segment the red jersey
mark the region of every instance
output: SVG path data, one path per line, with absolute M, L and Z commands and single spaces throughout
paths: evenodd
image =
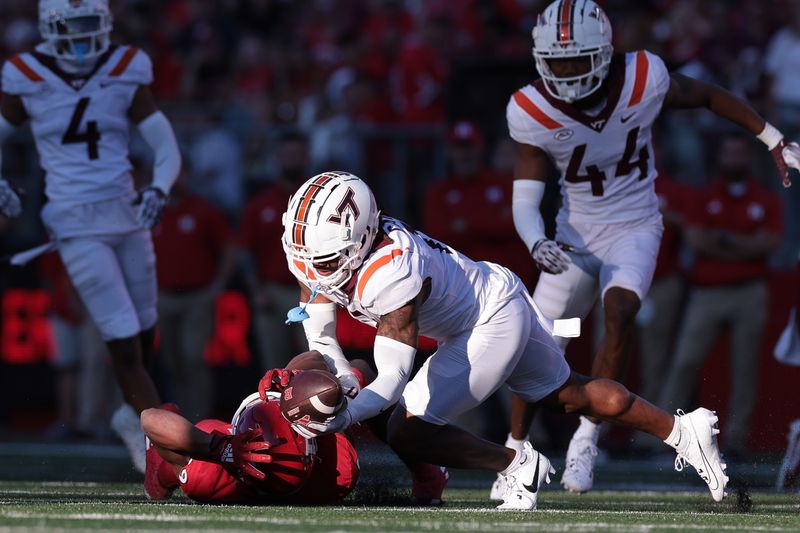
M 512 209 L 512 179 L 498 176 L 484 168 L 479 175 L 467 181 L 454 176 L 431 186 L 426 192 L 424 202 L 424 231 L 429 235 L 449 245 L 473 260 L 494 262 L 510 269 L 526 283 L 530 283 L 535 275 L 535 267 L 523 241 L 519 238 L 514 225 Z
M 670 222 L 668 218 L 675 215 L 683 217 L 691 204 L 695 199 L 696 189 L 666 178 L 662 174 L 655 182 L 655 188 L 659 203 L 659 209 L 665 216 L 663 233 L 654 275 L 654 280 L 667 276 L 676 272 L 680 269 L 680 254 L 683 241 L 683 233 L 681 228 Z
M 705 229 L 720 230 L 736 233 L 752 234 L 764 230 L 774 235 L 780 235 L 782 231 L 782 218 L 780 197 L 755 182 L 748 182 L 745 194 L 740 197 L 734 197 L 728 191 L 726 183 L 719 180 L 699 192 L 699 199 L 687 214 L 686 218 L 687 226 L 697 226 Z M 689 278 L 695 285 L 714 286 L 747 282 L 763 278 L 768 274 L 768 263 L 766 257 L 743 260 L 727 260 L 706 256 L 698 252 Z
M 240 244 L 253 255 L 256 264 L 258 275 L 261 280 L 295 286 L 297 282 L 294 276 L 287 267 L 284 253 L 281 242 L 283 227 L 281 218 L 287 207 L 290 194 L 282 185 L 273 185 L 247 203 L 241 223 L 240 234 Z
M 229 226 L 222 212 L 214 205 L 198 196 L 187 193 L 174 204 L 168 204 L 163 211 L 160 224 L 155 227 L 152 234 L 157 258 L 157 276 L 159 288 L 168 291 L 180 291 L 197 289 L 209 286 L 215 280 L 223 250 L 229 239 Z
M 438 51 L 420 41 L 415 35 L 408 38 L 398 54 L 395 70 L 396 90 L 397 98 L 400 105 L 399 113 L 403 121 L 410 123 L 431 123 L 443 120 L 445 115 L 444 101 L 442 96 L 448 73 L 448 66 Z
M 257 491 L 237 477 L 237 473 L 219 464 L 192 459 L 181 471 L 178 476 L 182 490 L 189 498 L 202 503 L 227 503 L 272 504 L 276 503 L 295 504 L 330 504 L 339 502 L 347 496 L 356 485 L 360 472 L 357 453 L 347 438 L 341 434 L 332 434 L 316 438 L 317 449 L 315 463 L 308 480 L 299 491 L 289 496 L 275 496 Z M 219 420 L 204 420 L 195 425 L 200 429 L 209 433 L 215 430 L 229 432 L 233 425 Z

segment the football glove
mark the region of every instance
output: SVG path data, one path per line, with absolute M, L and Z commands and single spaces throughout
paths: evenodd
M 352 423 L 352 416 L 348 410 L 345 410 L 340 413 L 329 418 L 323 422 L 318 422 L 307 420 L 300 420 L 296 421 L 291 424 L 293 430 L 297 433 L 305 438 L 310 439 L 322 435 L 345 431 Z
M 552 274 L 560 274 L 567 270 L 571 262 L 570 258 L 565 252 L 574 250 L 568 245 L 551 240 L 545 239 L 541 239 L 534 244 L 531 254 L 533 259 L 540 270 Z
M 0 213 L 9 218 L 17 217 L 22 212 L 22 205 L 19 197 L 12 187 L 9 182 L 4 179 L 0 178 Z
M 245 474 L 260 481 L 265 478 L 265 474 L 253 466 L 251 463 L 272 463 L 272 458 L 267 451 L 270 447 L 270 443 L 260 440 L 263 430 L 259 428 L 236 435 L 232 435 L 215 430 L 212 434 L 210 446 L 210 452 L 212 459 L 223 465 L 229 465 L 239 469 Z
M 149 230 L 153 228 L 158 222 L 168 199 L 165 193 L 156 187 L 150 186 L 143 190 L 137 197 L 133 204 L 139 206 L 137 214 L 137 221 L 140 227 Z
M 791 187 L 791 179 L 789 176 L 789 168 L 800 171 L 800 145 L 795 142 L 786 143 L 785 140 L 781 140 L 770 152 L 778 169 L 784 187 Z
M 282 392 L 286 388 L 293 377 L 302 372 L 300 370 L 280 368 L 276 368 L 267 371 L 259 382 L 258 387 L 259 395 L 262 401 L 267 401 L 267 391 Z
M 360 392 L 360 385 L 358 377 L 352 372 L 343 372 L 337 376 L 339 380 L 344 395 L 350 400 L 354 399 Z

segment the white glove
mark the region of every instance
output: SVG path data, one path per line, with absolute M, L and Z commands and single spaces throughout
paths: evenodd
M 325 422 L 305 421 L 296 421 L 291 424 L 293 430 L 300 435 L 309 439 L 322 435 L 345 431 L 352 423 L 352 416 L 348 410 L 345 410 L 340 413 L 329 418 Z
M 534 244 L 532 251 L 532 257 L 539 269 L 550 274 L 558 274 L 562 273 L 568 269 L 571 261 L 565 251 L 573 251 L 571 246 L 551 240 L 545 239 L 541 239 Z
M 343 372 L 336 377 L 338 378 L 343 391 L 348 400 L 348 401 L 354 399 L 360 391 L 360 386 L 358 378 L 353 372 Z
M 162 212 L 167 202 L 167 198 L 166 194 L 156 187 L 150 186 L 140 193 L 136 200 L 134 201 L 134 205 L 139 205 L 137 216 L 137 221 L 140 226 L 145 229 L 152 229 L 158 222 Z
M 785 144 L 782 151 L 782 155 L 788 167 L 792 168 L 800 172 L 800 145 L 796 142 L 790 142 Z
M 4 179 L 0 178 L 0 213 L 9 218 L 13 218 L 19 215 L 22 210 L 21 202 L 19 197 L 9 183 Z

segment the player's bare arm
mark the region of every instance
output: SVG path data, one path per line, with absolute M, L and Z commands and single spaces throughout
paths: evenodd
M 664 107 L 681 109 L 705 107 L 717 115 L 742 127 L 757 136 L 769 149 L 785 186 L 790 186 L 789 169 L 800 170 L 800 146 L 795 142 L 786 142 L 782 133 L 770 124 L 747 103 L 730 92 L 716 85 L 700 81 L 674 72 L 670 77 L 670 85 L 664 100 Z
M 12 125 L 16 127 L 21 125 L 27 120 L 28 115 L 20 96 L 3 93 L 0 99 L 0 115 Z
M 153 95 L 149 87 L 145 86 L 139 86 L 139 87 L 134 95 L 131 105 L 128 111 L 129 118 L 137 125 L 147 118 L 158 111 Z
M 417 296 L 399 309 L 381 317 L 377 330 L 377 335 L 392 339 L 407 345 L 416 349 L 418 340 L 418 319 L 419 309 L 426 300 L 430 294 L 431 288 L 431 281 L 429 277 L 423 283 L 422 288 Z

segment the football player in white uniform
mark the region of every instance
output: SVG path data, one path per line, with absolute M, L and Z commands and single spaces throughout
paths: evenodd
M 137 468 L 144 470 L 144 440 L 137 413 L 160 404 L 158 393 L 143 363 L 152 358 L 156 310 L 155 258 L 149 230 L 156 223 L 180 167 L 180 153 L 169 121 L 156 107 L 148 87 L 152 80 L 152 66 L 147 54 L 130 46 L 111 45 L 112 19 L 107 0 L 39 0 L 39 23 L 43 42 L 31 52 L 11 57 L 2 67 L 2 99 L 0 103 L 0 144 L 21 124 L 29 118 L 45 176 L 45 189 L 48 201 L 40 214 L 54 245 L 58 249 L 72 281 L 109 348 L 117 377 L 128 405 L 116 413 L 112 423 L 131 449 Z M 130 125 L 134 123 L 155 154 L 152 184 L 138 193 L 134 189 L 128 150 Z M 0 213 L 9 218 L 20 214 L 21 202 L 8 182 L 0 178 Z
M 634 319 L 651 282 L 663 227 L 653 183 L 657 175 L 651 136 L 652 125 L 662 108 L 706 108 L 757 135 L 771 151 L 785 185 L 789 186 L 788 167 L 800 168 L 800 149 L 797 144 L 784 142 L 783 135 L 744 102 L 720 87 L 668 72 L 661 58 L 644 50 L 613 55 L 611 26 L 603 10 L 591 0 L 556 0 L 541 13 L 533 30 L 533 54 L 541 80 L 514 93 L 506 110 L 511 138 L 519 145 L 512 192 L 515 227 L 542 273 L 532 298 L 547 318 L 585 317 L 600 296 L 605 310 L 605 336 L 593 362 L 592 376 L 620 380 L 626 368 L 633 341 Z M 583 417 L 569 447 L 562 483 L 569 491 L 584 492 L 592 487 L 599 419 Z M 557 217 L 556 239 L 547 239 L 539 209 L 551 160 L 559 171 L 563 203 Z M 512 413 L 512 429 L 506 445 L 519 447 L 527 437 L 534 411 L 515 398 Z M 492 496 L 500 497 L 502 481 L 499 477 Z M 560 339 L 562 348 L 569 341 Z
M 538 490 L 553 471 L 547 458 L 526 444 L 518 451 L 483 440 L 451 424 L 456 416 L 480 404 L 504 383 L 525 401 L 542 403 L 567 412 L 577 412 L 624 424 L 658 436 L 678 451 L 678 465 L 693 464 L 706 482 L 715 500 L 722 500 L 727 479 L 716 442 L 716 415 L 703 408 L 677 418 L 636 396 L 612 380 L 587 378 L 571 371 L 552 335 L 552 323 L 539 316 L 522 282 L 509 269 L 487 262 L 474 262 L 452 248 L 379 213 L 371 190 L 360 178 L 344 172 L 328 172 L 311 178 L 291 197 L 284 219 L 283 243 L 289 267 L 300 282 L 300 301 L 306 302 L 304 326 L 310 349 L 320 351 L 353 398 L 344 412 L 335 413 L 324 423 L 302 420 L 295 422 L 295 430 L 307 437 L 341 430 L 375 415 L 398 403 L 389 420 L 388 442 L 406 460 L 459 468 L 489 469 L 503 474 L 507 489 L 499 509 L 536 509 Z M 336 339 L 336 306 L 344 307 L 354 318 L 377 328 L 373 357 L 378 371 L 376 379 L 359 393 L 357 380 Z M 419 334 L 438 340 L 438 349 L 409 381 Z

